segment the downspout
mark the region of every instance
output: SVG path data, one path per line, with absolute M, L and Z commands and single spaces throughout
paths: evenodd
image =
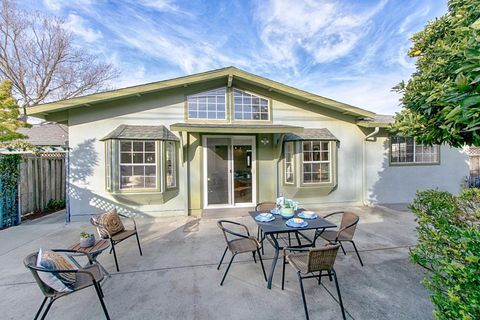
M 65 183 L 65 187 L 66 195 L 65 193 L 66 215 L 66 224 L 70 223 L 71 222 L 70 203 L 70 198 L 71 194 L 70 187 L 70 148 L 68 143 L 67 141 L 66 147 L 65 168 L 66 168 L 65 179 L 66 179 Z
M 379 133 L 380 129 L 379 127 L 375 127 L 374 131 L 367 135 L 364 140 L 363 143 L 363 147 L 362 168 L 362 201 L 364 205 L 364 206 L 368 206 L 370 204 L 368 201 L 366 191 L 367 193 L 367 180 L 366 173 L 367 175 L 366 165 L 367 161 L 366 160 L 366 145 L 367 141 L 374 141 L 373 137 Z
M 277 146 L 277 152 L 276 157 L 277 155 L 276 166 L 276 177 L 275 181 L 276 185 L 275 191 L 276 189 L 276 198 L 280 197 L 280 175 L 279 171 L 282 149 L 283 151 L 283 142 L 285 134 L 283 133 L 282 133 L 279 138 L 276 144 Z

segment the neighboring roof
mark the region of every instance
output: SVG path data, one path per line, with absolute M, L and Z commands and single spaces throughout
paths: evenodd
M 300 127 L 288 125 L 262 124 L 240 124 L 218 123 L 210 123 L 206 124 L 202 123 L 175 123 L 170 126 L 170 129 L 174 131 L 200 132 L 205 133 L 213 132 L 218 133 L 226 132 L 233 133 L 280 133 L 297 132 L 301 133 L 304 129 Z
M 112 139 L 144 140 L 170 140 L 179 141 L 179 138 L 176 136 L 163 125 L 155 126 L 129 125 L 124 125 L 122 124 L 115 129 L 100 140 L 101 141 Z
M 333 140 L 338 141 L 338 140 L 328 129 L 324 128 L 319 128 L 321 129 L 304 129 L 304 132 L 299 134 L 293 133 L 289 133 L 285 135 L 284 140 L 285 141 L 290 141 L 313 140 Z
M 369 119 L 364 119 L 360 121 L 357 122 L 357 125 L 368 128 L 375 127 L 388 128 L 391 124 L 395 122 L 394 117 L 395 116 L 389 115 L 385 115 L 375 114 L 373 118 Z
M 80 107 L 90 107 L 95 104 L 122 99 L 179 87 L 183 87 L 197 83 L 219 79 L 223 79 L 226 85 L 238 80 L 262 87 L 270 91 L 279 93 L 302 101 L 309 104 L 330 109 L 346 114 L 357 117 L 366 117 L 370 118 L 374 117 L 375 113 L 356 107 L 330 99 L 295 88 L 286 85 L 239 69 L 234 67 L 226 67 L 228 68 L 219 69 L 177 78 L 109 91 L 74 98 L 55 102 L 48 103 L 27 108 L 29 115 L 42 116 L 52 113 Z
M 66 126 L 60 124 L 54 123 L 45 123 L 43 124 L 39 124 L 33 125 L 29 128 L 18 128 L 17 131 L 18 132 L 28 136 L 28 139 L 22 140 L 36 146 L 66 146 L 68 142 L 68 130 Z

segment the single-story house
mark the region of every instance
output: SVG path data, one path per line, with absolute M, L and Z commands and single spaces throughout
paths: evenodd
M 468 171 L 467 155 L 461 150 L 444 146 L 425 146 L 408 137 L 390 136 L 387 130 L 392 118 L 307 92 L 232 67 L 39 105 L 28 109 L 31 115 L 68 125 L 70 154 L 68 190 L 69 210 L 72 219 L 115 208 L 125 212 L 159 216 L 186 215 L 205 215 L 213 208 L 252 207 L 259 202 L 274 200 L 279 194 L 296 199 L 303 207 L 314 208 L 325 206 L 407 203 L 412 200 L 417 189 L 434 188 L 458 192 Z

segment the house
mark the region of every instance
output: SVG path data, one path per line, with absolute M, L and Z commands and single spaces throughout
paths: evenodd
M 361 205 L 411 202 L 417 189 L 437 188 L 457 193 L 468 170 L 467 157 L 461 150 L 443 146 L 423 146 L 410 138 L 390 136 L 387 129 L 393 117 L 375 113 L 307 92 L 231 67 L 212 71 L 35 106 L 29 109 L 31 115 L 68 125 L 70 154 L 68 200 L 72 219 L 115 208 L 126 213 L 139 213 L 153 216 L 204 215 L 212 208 L 253 207 L 257 202 L 273 200 L 279 195 L 292 197 L 308 208 L 338 205 Z

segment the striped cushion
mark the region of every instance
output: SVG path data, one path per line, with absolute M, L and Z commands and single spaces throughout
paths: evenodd
M 119 216 L 115 210 L 112 211 L 108 212 L 92 217 L 97 227 L 97 230 L 101 238 L 105 239 L 118 233 L 124 230 L 124 226 Z
M 52 251 L 40 249 L 38 254 L 37 261 L 37 266 L 49 270 L 74 270 L 77 269 L 60 254 Z M 76 281 L 76 273 L 55 272 L 51 273 L 43 272 L 39 272 L 39 275 L 44 282 L 53 289 L 59 292 L 71 291 L 71 288 Z

